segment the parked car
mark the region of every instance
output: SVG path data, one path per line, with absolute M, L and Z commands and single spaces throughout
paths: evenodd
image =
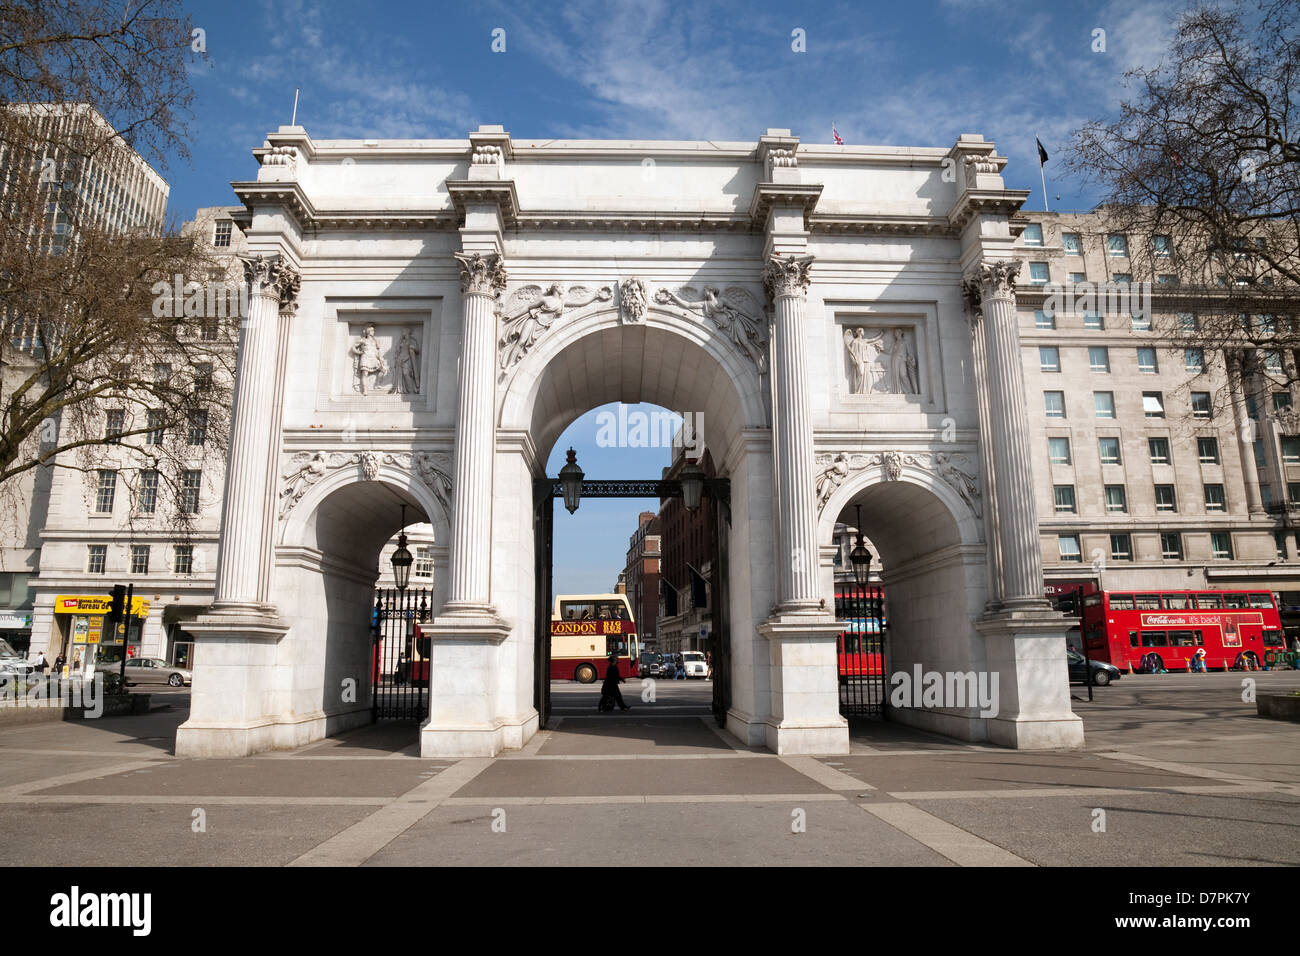
M 173 687 L 192 684 L 192 672 L 187 669 L 171 666 L 161 659 L 141 658 L 133 658 L 126 662 L 125 673 L 128 684 L 157 683 L 165 683 Z
M 685 667 L 687 679 L 696 678 L 706 678 L 708 671 L 708 666 L 704 653 L 696 651 L 685 651 L 681 655 Z
M 11 646 L 7 641 L 0 639 L 0 675 L 7 679 L 30 676 L 34 671 L 36 667 Z
M 1087 660 L 1091 674 L 1092 684 L 1103 687 L 1112 681 L 1121 679 L 1121 672 L 1111 664 L 1096 660 Z M 1071 649 L 1067 649 L 1069 679 L 1070 683 L 1085 683 L 1085 658 L 1079 653 Z

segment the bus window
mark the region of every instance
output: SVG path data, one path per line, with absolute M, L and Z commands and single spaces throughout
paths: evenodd
M 1222 607 L 1221 596 L 1218 594 L 1202 594 L 1195 595 L 1196 608 L 1201 609 L 1217 609 Z
M 1085 607 L 1095 607 L 1101 604 L 1101 594 L 1092 594 L 1085 597 L 1083 603 Z
M 1113 610 L 1134 610 L 1134 598 L 1132 594 L 1111 594 L 1109 600 L 1109 607 Z
M 1157 594 L 1138 594 L 1136 597 L 1136 606 L 1138 610 L 1159 610 L 1161 606 L 1160 601 L 1160 596 Z
M 1170 646 L 1190 647 L 1195 645 L 1195 639 L 1192 631 L 1188 630 L 1181 631 L 1169 631 L 1169 642 Z
M 1191 605 L 1188 594 L 1168 594 L 1164 596 L 1164 607 L 1167 609 L 1190 609 Z
M 1132 648 L 1137 648 L 1139 644 L 1138 632 L 1134 631 L 1129 631 L 1129 643 Z
M 1143 647 L 1163 647 L 1168 646 L 1166 631 L 1143 631 L 1141 634 L 1141 643 Z
M 1224 595 L 1224 608 L 1241 609 L 1247 607 L 1247 596 L 1243 593 L 1229 593 Z
M 1198 629 L 1194 633 L 1195 646 L 1204 646 L 1204 636 L 1202 630 Z
M 1248 595 L 1249 607 L 1257 609 L 1270 609 L 1274 607 L 1271 594 L 1265 593 L 1252 593 Z
M 1265 629 L 1263 632 L 1263 647 L 1283 647 L 1283 639 L 1282 632 L 1274 629 Z

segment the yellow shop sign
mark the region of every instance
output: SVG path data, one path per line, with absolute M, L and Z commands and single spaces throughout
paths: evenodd
M 107 615 L 111 609 L 111 595 L 56 595 L 54 613 L 59 614 L 94 615 Z M 150 605 L 148 601 L 136 595 L 131 602 L 131 615 L 140 617 L 147 616 Z

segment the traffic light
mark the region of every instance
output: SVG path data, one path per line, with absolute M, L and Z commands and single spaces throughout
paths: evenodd
M 1080 612 L 1078 605 L 1077 592 L 1072 591 L 1059 597 L 1056 603 L 1056 609 L 1068 616 L 1079 616 Z
M 126 610 L 125 606 L 127 590 L 124 585 L 115 585 L 111 590 L 110 616 L 116 625 L 123 621 Z

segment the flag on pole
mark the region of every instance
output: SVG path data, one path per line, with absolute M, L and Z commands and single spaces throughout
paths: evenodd
M 1036 136 L 1036 142 L 1040 161 L 1040 165 L 1048 162 L 1049 158 L 1048 154 L 1040 141 Z
M 1043 166 L 1049 159 L 1048 155 L 1039 138 L 1035 137 L 1040 164 L 1040 181 L 1043 187 L 1044 205 L 1044 212 L 1048 211 L 1047 196 Z
M 836 128 L 834 121 L 832 122 L 832 135 L 834 143 L 838 145 L 842 145 L 844 144 L 842 139 Z

